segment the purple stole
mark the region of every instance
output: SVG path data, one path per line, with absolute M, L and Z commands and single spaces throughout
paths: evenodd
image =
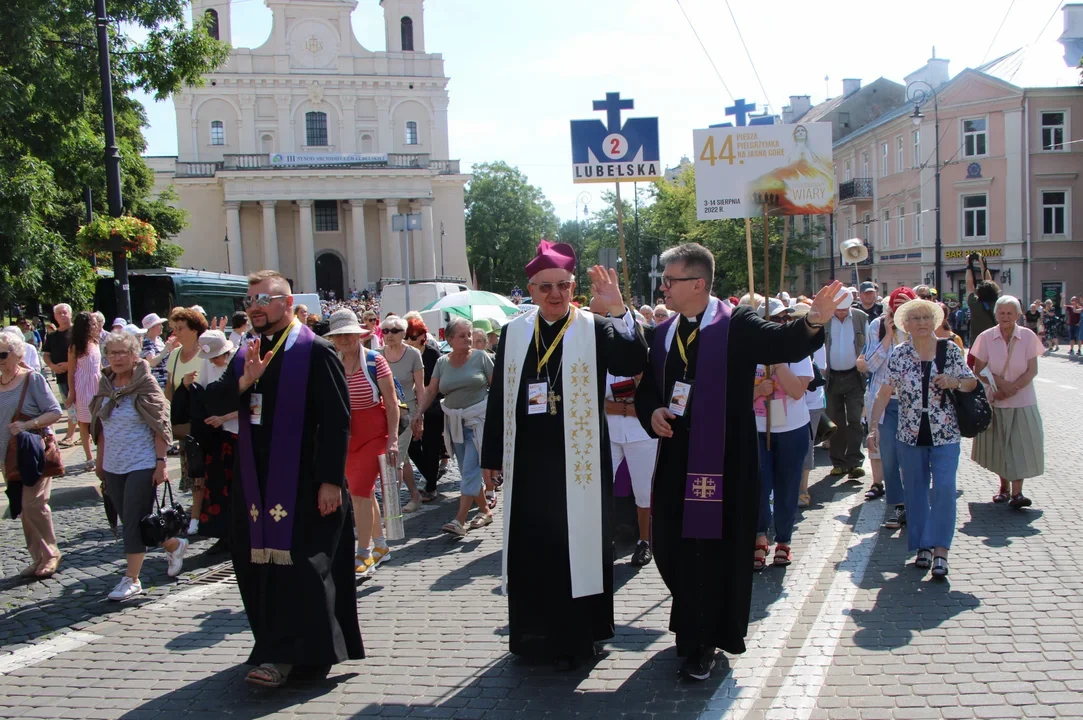
M 287 353 L 283 344 L 279 387 L 276 398 L 265 496 L 260 491 L 253 446 L 249 406 L 243 402 L 238 413 L 239 427 L 237 449 L 239 453 L 242 484 L 248 509 L 251 561 L 256 564 L 291 565 L 292 533 L 299 480 L 307 385 L 314 335 L 308 327 L 302 326 L 298 338 Z M 243 345 L 234 358 L 234 371 L 238 379 L 243 375 L 246 349 Z
M 682 537 L 696 539 L 721 539 L 723 530 L 723 493 L 726 428 L 726 410 L 728 363 L 728 331 L 732 310 L 726 302 L 718 301 L 717 309 L 709 324 L 702 325 L 695 341 L 698 371 L 692 396 L 691 425 L 682 528 Z M 680 314 L 656 327 L 655 341 L 650 349 L 650 360 L 660 392 L 665 393 L 665 370 L 668 353 L 666 339 L 671 324 L 679 322 Z

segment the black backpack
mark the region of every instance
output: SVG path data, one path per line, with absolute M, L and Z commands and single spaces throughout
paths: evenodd
M 973 438 L 985 431 L 991 423 L 992 417 L 992 411 L 981 382 L 978 381 L 974 390 L 967 392 L 959 390 L 943 390 L 944 403 L 950 401 L 955 408 L 961 435 L 967 438 Z M 935 362 L 938 374 L 942 373 L 946 364 L 947 344 L 952 341 L 945 339 L 940 339 L 937 343 Z

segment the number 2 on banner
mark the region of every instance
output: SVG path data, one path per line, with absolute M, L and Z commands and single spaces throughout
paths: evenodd
M 707 140 L 702 151 L 699 159 L 710 162 L 711 166 L 715 165 L 716 161 L 727 161 L 731 166 L 734 162 L 735 158 L 733 151 L 733 139 L 732 135 L 726 137 L 722 145 L 721 151 L 716 155 L 715 152 L 715 139 L 712 134 Z

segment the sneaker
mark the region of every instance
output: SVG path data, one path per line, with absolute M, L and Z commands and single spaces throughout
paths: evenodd
M 835 476 L 841 476 L 847 474 L 847 469 L 840 466 L 834 466 L 828 475 Z
M 192 518 L 188 527 L 187 531 L 187 535 L 194 536 L 198 534 L 199 526 L 199 522 L 197 518 Z
M 686 659 L 680 670 L 680 674 L 685 678 L 696 681 L 703 681 L 708 679 L 716 663 L 715 658 L 715 652 L 713 648 L 707 648 L 702 651 L 693 653 Z
M 371 552 L 371 557 L 374 562 L 374 566 L 378 566 L 386 561 L 390 560 L 390 548 L 386 545 L 381 546 L 375 546 Z
M 173 578 L 180 574 L 182 568 L 183 558 L 189 545 L 188 540 L 182 538 L 178 540 L 179 544 L 176 550 L 172 552 L 165 552 L 168 559 L 167 576 Z
M 630 562 L 634 567 L 642 567 L 648 565 L 652 560 L 652 553 L 648 542 L 644 541 L 639 541 Z
M 865 470 L 861 467 L 853 467 L 848 470 L 847 474 L 850 479 L 856 479 L 864 477 L 866 474 Z
M 138 595 L 143 592 L 139 578 L 133 579 L 125 575 L 121 580 L 108 595 L 108 599 L 112 601 L 124 601 Z
M 896 505 L 891 513 L 883 524 L 882 527 L 886 529 L 898 529 L 906 525 L 906 515 L 904 505 Z

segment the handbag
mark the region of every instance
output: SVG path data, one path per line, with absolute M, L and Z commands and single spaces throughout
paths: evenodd
M 821 412 L 815 434 L 814 444 L 819 444 L 828 441 L 837 432 L 838 428 L 827 415 L 826 411 Z
M 205 452 L 197 439 L 191 435 L 186 435 L 183 440 L 182 447 L 185 454 L 187 474 L 188 478 L 200 478 L 206 476 L 206 457 Z
M 166 480 L 164 489 L 161 494 L 155 491 L 156 506 L 154 510 L 142 518 L 139 524 L 142 543 L 149 547 L 155 547 L 167 540 L 182 535 L 188 524 L 188 515 L 183 506 L 174 499 L 170 482 Z M 168 492 L 168 500 L 163 508 L 166 494 Z
M 64 475 L 65 470 L 59 447 L 54 434 L 40 430 L 28 431 L 42 436 L 44 448 L 45 462 L 41 477 L 51 477 Z M 8 482 L 21 482 L 21 475 L 18 469 L 18 454 L 16 437 L 12 436 L 8 442 L 5 459 L 5 476 Z M 25 378 L 18 405 L 11 422 L 20 421 L 28 421 L 34 419 L 21 412 L 31 377 L 29 373 Z
M 974 390 L 967 392 L 956 390 L 943 390 L 944 402 L 951 402 L 955 409 L 960 432 L 963 437 L 973 438 L 985 431 L 991 423 L 992 417 L 992 411 L 982 383 L 977 382 Z M 942 373 L 946 362 L 947 344 L 951 340 L 938 340 L 935 359 L 938 373 Z

